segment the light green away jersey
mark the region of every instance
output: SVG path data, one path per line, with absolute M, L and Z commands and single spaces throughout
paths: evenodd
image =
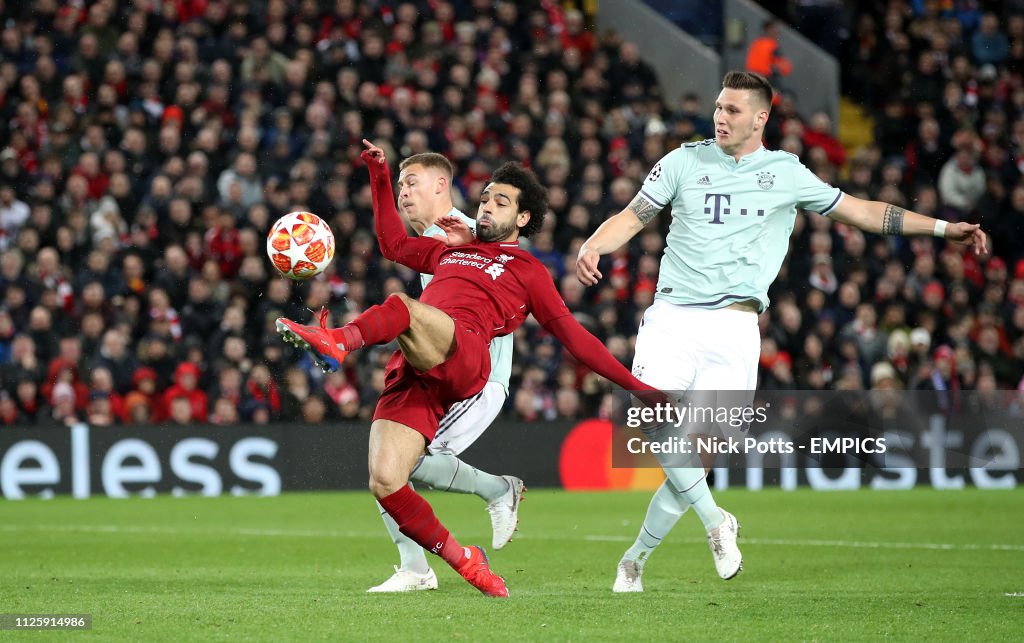
M 491 368 L 489 381 L 500 383 L 504 388 L 507 396 L 511 373 L 513 348 L 512 335 L 510 334 L 505 336 L 493 338 L 490 344 Z M 475 233 L 476 225 L 475 219 L 469 217 L 454 207 L 448 214 L 457 216 L 469 226 Z M 423 231 L 422 236 L 446 236 L 445 231 L 434 223 Z M 421 285 L 425 288 L 434 276 L 429 274 L 420 274 Z
M 787 251 L 797 207 L 828 215 L 844 197 L 842 191 L 820 180 L 792 154 L 761 148 L 737 161 L 723 152 L 712 138 L 701 142 L 687 143 L 667 154 L 653 167 L 639 193 L 659 208 L 670 204 L 672 218 L 661 263 L 656 298 L 685 306 L 720 308 L 741 300 L 756 299 L 762 312 L 769 304 L 767 290 L 777 276 Z

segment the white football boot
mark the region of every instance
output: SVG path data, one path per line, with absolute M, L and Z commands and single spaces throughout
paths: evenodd
M 740 525 L 735 517 L 725 510 L 721 509 L 724 519 L 720 526 L 708 532 L 708 542 L 713 555 L 717 572 L 723 580 L 729 580 L 736 576 L 742 569 L 742 555 L 737 545 L 737 541 Z
M 490 515 L 492 527 L 492 548 L 499 551 L 510 542 L 518 525 L 518 511 L 525 489 L 522 479 L 507 475 L 501 477 L 508 482 L 509 488 L 507 492 L 496 500 L 488 504 L 487 510 Z
M 434 571 L 428 568 L 427 574 L 420 574 L 394 566 L 395 572 L 389 579 L 378 585 L 367 590 L 368 593 L 389 593 L 428 590 L 436 590 L 439 585 Z
M 616 577 L 613 586 L 612 591 L 616 593 L 639 592 L 643 592 L 642 578 L 643 566 L 634 560 L 624 559 L 618 563 Z

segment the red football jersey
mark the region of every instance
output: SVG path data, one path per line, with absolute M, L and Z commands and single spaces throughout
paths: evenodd
M 531 312 L 543 326 L 570 313 L 557 291 L 547 268 L 528 252 L 521 249 L 517 243 L 480 242 L 449 248 L 444 242 L 430 238 L 406 236 L 403 228 L 400 242 L 387 249 L 381 244 L 385 256 L 419 272 L 433 274 L 434 278 L 423 291 L 420 301 L 435 307 L 468 324 L 488 339 L 509 334 L 522 324 Z

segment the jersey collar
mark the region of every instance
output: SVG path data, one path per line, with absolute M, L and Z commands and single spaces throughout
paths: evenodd
M 754 151 L 742 157 L 737 161 L 730 155 L 724 152 L 717 143 L 713 145 L 718 158 L 731 167 L 736 167 L 754 162 L 767 152 L 766 148 L 762 145 Z

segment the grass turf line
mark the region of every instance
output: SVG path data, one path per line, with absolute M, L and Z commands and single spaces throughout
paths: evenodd
M 521 510 L 521 532 L 505 550 L 489 553 L 495 570 L 506 578 L 513 598 L 504 602 L 480 596 L 436 558 L 429 558 L 440 579 L 440 591 L 400 595 L 367 595 L 364 590 L 388 577 L 397 558 L 368 492 L 292 494 L 271 498 L 181 498 L 0 501 L 0 613 L 92 613 L 93 631 L 35 633 L 44 639 L 135 640 L 619 640 L 625 638 L 800 640 L 868 639 L 1007 640 L 1018 637 L 1024 617 L 1024 598 L 1005 595 L 1024 591 L 1024 491 L 916 491 L 832 493 L 729 490 L 715 497 L 741 520 L 745 569 L 734 581 L 718 580 L 696 516 L 689 512 L 651 559 L 644 576 L 645 594 L 616 596 L 610 592 L 616 562 L 635 535 L 646 509 L 649 493 L 573 493 L 531 490 Z M 439 516 L 464 544 L 489 545 L 491 532 L 483 503 L 474 497 L 427 493 Z M 22 636 L 0 631 L 0 639 Z

